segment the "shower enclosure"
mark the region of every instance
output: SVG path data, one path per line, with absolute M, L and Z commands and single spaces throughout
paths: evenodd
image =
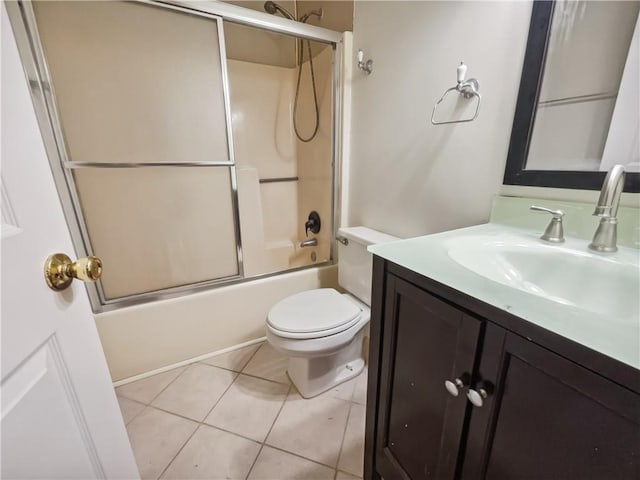
M 226 4 L 213 2 L 36 2 L 15 3 L 8 8 L 29 81 L 40 126 L 78 255 L 99 255 L 105 267 L 102 280 L 88 288 L 94 310 L 102 311 L 332 261 L 338 148 L 336 138 L 337 121 L 339 33 Z M 304 230 L 311 211 L 319 213 L 323 225 L 317 235 Z

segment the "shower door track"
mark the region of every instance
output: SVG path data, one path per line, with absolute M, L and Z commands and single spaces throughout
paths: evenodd
M 222 166 L 230 167 L 235 166 L 235 163 L 226 162 L 204 161 L 191 162 L 187 161 L 183 162 L 93 162 L 71 161 L 65 161 L 63 164 L 65 168 L 73 169 L 86 168 L 134 168 L 157 167 L 199 167 Z

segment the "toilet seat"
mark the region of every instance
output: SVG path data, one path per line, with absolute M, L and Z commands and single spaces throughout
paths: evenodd
M 345 296 L 330 288 L 324 288 L 305 291 L 286 298 L 274 305 L 267 316 L 267 324 L 274 334 L 282 337 L 296 339 L 307 339 L 324 337 L 336 334 L 348 329 L 360 321 L 362 310 L 355 302 L 348 300 Z

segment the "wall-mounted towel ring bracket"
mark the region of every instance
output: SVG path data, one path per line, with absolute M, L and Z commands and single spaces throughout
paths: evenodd
M 478 115 L 481 102 L 481 96 L 479 92 L 479 82 L 474 78 L 467 80 L 464 79 L 466 73 L 467 67 L 462 61 L 457 68 L 457 85 L 446 90 L 434 106 L 432 111 L 431 124 L 436 125 L 470 122 L 476 119 Z M 465 99 L 470 99 L 476 96 L 478 100 L 475 112 L 472 118 L 457 120 L 437 122 L 435 118 L 437 107 L 443 100 L 450 91 L 456 91 L 461 94 Z

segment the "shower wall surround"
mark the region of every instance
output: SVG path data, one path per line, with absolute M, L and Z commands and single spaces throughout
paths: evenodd
M 320 114 L 320 128 L 313 141 L 307 143 L 299 141 L 294 134 L 292 116 L 298 68 L 233 60 L 228 60 L 235 156 L 238 170 L 239 200 L 245 276 L 252 276 L 330 260 L 332 204 L 332 82 L 332 50 L 328 45 L 313 60 Z M 313 130 L 315 114 L 307 60 L 303 66 L 297 114 L 299 129 L 304 134 Z M 317 210 L 326 225 L 317 236 L 318 248 L 303 248 L 298 244 L 307 237 L 303 225 L 311 210 Z M 312 252 L 316 260 L 310 260 Z
M 297 158 L 291 118 L 291 104 L 295 90 L 295 69 L 234 60 L 228 60 L 235 154 L 238 169 L 239 201 L 245 275 L 250 276 L 283 269 L 279 266 L 288 261 L 288 252 L 293 249 L 296 232 L 297 210 L 297 190 L 295 181 L 260 183 L 260 180 L 283 178 L 294 179 L 297 175 Z
M 298 155 L 298 197 L 297 238 L 306 238 L 304 223 L 312 209 L 318 212 L 323 222 L 333 217 L 332 204 L 332 180 L 333 170 L 331 162 L 326 160 L 332 158 L 332 106 L 333 101 L 331 75 L 333 63 L 331 48 L 325 47 L 313 58 L 320 116 L 318 133 L 313 141 L 306 143 L 296 139 L 296 147 Z M 301 132 L 309 132 L 313 130 L 314 107 L 311 97 L 311 89 L 301 90 L 301 102 L 298 111 L 301 120 L 299 124 Z M 312 235 L 318 238 L 317 256 L 316 261 L 321 262 L 330 258 L 330 248 L 333 230 L 324 226 L 317 235 Z M 298 255 L 308 260 L 310 253 L 305 249 L 298 249 Z M 303 72 L 307 71 L 308 59 L 303 68 Z M 307 85 L 310 80 L 306 77 Z

